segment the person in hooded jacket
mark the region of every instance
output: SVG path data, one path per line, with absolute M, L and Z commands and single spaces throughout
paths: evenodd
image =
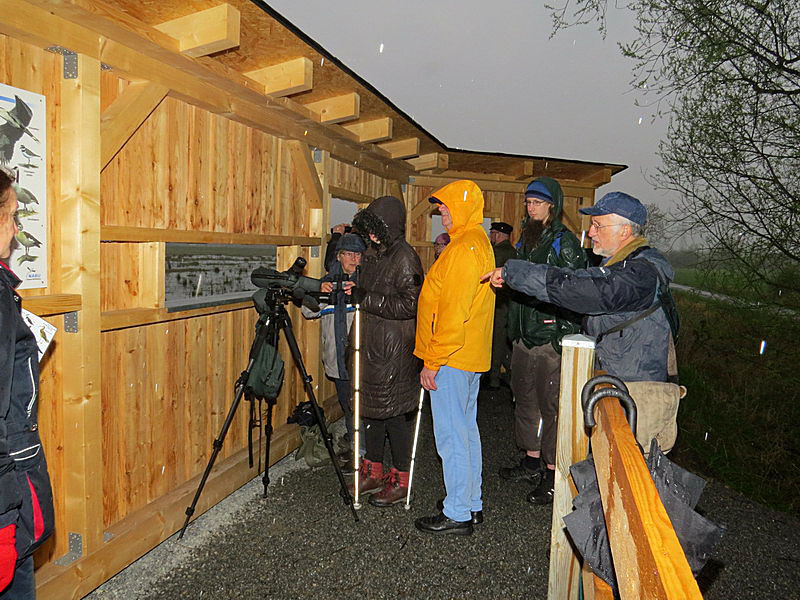
M 402 202 L 393 196 L 385 196 L 376 199 L 366 208 L 358 212 L 353 219 L 353 229 L 371 241 L 364 256 L 357 286 L 350 290 L 353 302 L 359 304 L 362 311 L 361 339 L 362 377 L 360 384 L 362 405 L 361 410 L 365 426 L 366 453 L 360 467 L 359 482 L 360 493 L 370 495 L 369 502 L 372 506 L 387 507 L 404 501 L 408 490 L 415 411 L 418 399 L 420 362 L 413 354 L 418 296 L 424 279 L 421 262 L 416 252 L 405 240 L 406 209 Z M 384 475 L 383 460 L 385 437 L 389 436 L 393 467 Z
M 514 433 L 516 444 L 525 454 L 517 465 L 500 469 L 501 478 L 516 481 L 528 481 L 538 485 L 526 496 L 529 502 L 537 504 L 551 503 L 554 480 L 558 406 L 560 386 L 561 344 L 562 336 L 580 331 L 580 317 L 553 305 L 516 292 L 512 295 L 508 321 L 508 334 L 512 342 L 511 385 L 515 400 Z M 586 267 L 585 255 L 577 238 L 562 224 L 563 192 L 558 182 L 549 177 L 538 177 L 528 185 L 525 193 L 526 215 L 522 223 L 523 234 L 517 258 L 530 262 L 574 269 Z
M 47 466 L 38 431 L 38 408 L 39 372 L 38 347 L 33 334 L 21 316 L 21 298 L 15 291 L 20 282 L 8 265 L 14 238 L 18 232 L 17 215 L 18 204 L 11 178 L 0 169 L 0 600 L 31 599 L 35 597 L 33 553 L 53 531 L 54 522 L 53 501 Z
M 414 524 L 420 531 L 436 534 L 471 535 L 474 524 L 482 523 L 482 461 L 480 436 L 477 423 L 477 401 L 481 374 L 490 368 L 495 295 L 490 288 L 479 284 L 480 275 L 495 266 L 495 258 L 487 235 L 482 226 L 484 199 L 479 187 L 473 181 L 461 180 L 447 185 L 433 193 L 430 201 L 439 205 L 443 225 L 451 237 L 451 242 L 430 269 L 420 296 L 417 323 L 415 354 L 425 362 L 419 381 L 430 394 L 437 451 L 442 460 L 446 496 L 439 506 L 441 513 L 417 519 Z

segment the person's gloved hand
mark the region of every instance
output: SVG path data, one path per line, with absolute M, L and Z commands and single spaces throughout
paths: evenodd
M 17 557 L 16 544 L 16 524 L 10 524 L 0 530 L 0 593 L 12 582 L 15 569 Z
M 367 292 L 365 288 L 356 286 L 349 289 L 350 294 L 352 304 L 360 304 L 364 302 Z

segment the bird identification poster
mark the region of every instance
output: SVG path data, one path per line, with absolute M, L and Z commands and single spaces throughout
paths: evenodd
M 46 109 L 45 96 L 0 83 L 0 166 L 15 177 L 14 187 L 18 200 L 19 231 L 13 246 L 9 265 L 22 281 L 19 289 L 47 287 L 48 274 L 46 184 Z

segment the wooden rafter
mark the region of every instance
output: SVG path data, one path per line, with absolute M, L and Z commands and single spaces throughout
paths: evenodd
M 442 172 L 448 168 L 449 160 L 449 155 L 445 153 L 430 153 L 406 160 L 417 172 L 421 171 Z
M 383 117 L 381 118 L 361 121 L 346 125 L 342 125 L 343 128 L 358 136 L 359 141 L 363 143 L 373 143 L 385 141 L 391 139 L 393 130 L 393 120 L 389 117 Z
M 240 12 L 230 4 L 220 4 L 220 5 L 165 22 L 155 26 L 156 29 L 178 40 L 179 51 L 188 56 L 199 57 L 238 47 L 240 42 Z
M 281 97 L 311 90 L 313 86 L 313 64 L 307 57 L 301 57 L 245 73 L 249 77 L 263 85 L 265 93 L 277 97 Z
M 303 105 L 308 109 L 315 114 L 321 123 L 334 124 L 357 119 L 359 117 L 360 105 L 360 96 L 355 92 L 350 93 Z
M 392 158 L 407 158 L 419 155 L 420 145 L 420 138 L 408 138 L 401 140 L 386 142 L 377 146 L 389 152 Z
M 131 83 L 118 98 L 102 113 L 100 122 L 101 142 L 101 169 L 106 167 L 113 158 L 164 98 L 169 90 L 164 86 L 148 82 Z

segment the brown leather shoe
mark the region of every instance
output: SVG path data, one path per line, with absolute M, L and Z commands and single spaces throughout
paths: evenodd
M 362 459 L 359 471 L 359 495 L 365 495 L 374 494 L 380 491 L 384 487 L 383 468 L 383 463 L 370 461 L 366 459 Z M 351 481 L 347 485 L 348 491 L 352 497 L 354 493 L 354 484 L 351 477 Z
M 382 490 L 376 494 L 372 495 L 369 499 L 370 504 L 377 507 L 387 507 L 404 502 L 408 494 L 409 472 L 401 472 L 393 467 L 384 478 L 384 485 Z

